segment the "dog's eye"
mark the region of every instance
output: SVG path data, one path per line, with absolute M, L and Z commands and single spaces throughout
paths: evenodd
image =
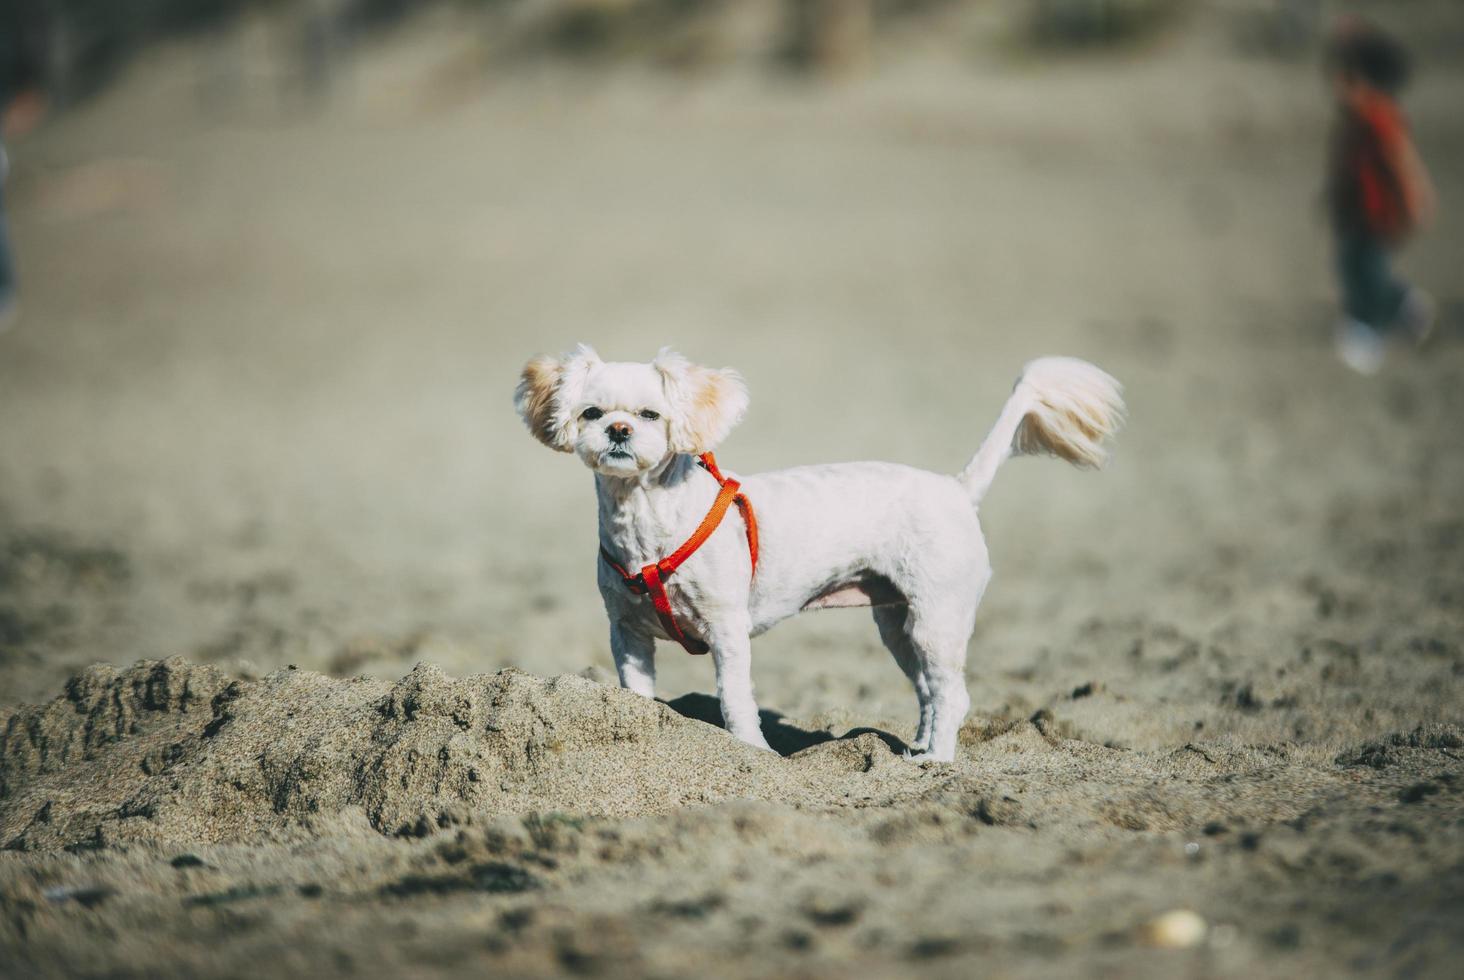
M 597 420 L 603 416 L 603 410 L 593 406 L 585 409 L 582 413 L 581 418 L 588 421 Z
M 654 410 L 648 409 L 643 409 L 638 413 L 640 418 L 650 421 L 654 421 L 660 419 L 660 414 Z

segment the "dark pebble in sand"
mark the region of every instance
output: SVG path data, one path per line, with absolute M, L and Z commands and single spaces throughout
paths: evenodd
M 1288 949 L 1293 949 L 1299 946 L 1301 937 L 1300 929 L 1295 924 L 1287 924 L 1272 930 L 1266 935 L 1268 941 L 1279 948 Z
M 531 925 L 535 919 L 537 913 L 535 908 L 528 906 L 505 909 L 499 917 L 499 923 L 502 928 L 511 932 L 517 932 Z
M 827 927 L 845 926 L 854 923 L 862 913 L 862 905 L 859 901 L 815 898 L 809 901 L 803 909 L 804 915 L 816 925 Z
M 242 901 L 278 895 L 282 890 L 280 885 L 261 886 L 248 885 L 231 888 L 221 892 L 189 896 L 183 899 L 183 906 L 188 907 L 215 907 Z
M 178 868 L 205 867 L 205 862 L 196 855 L 190 853 L 186 853 L 175 857 L 170 861 L 171 867 Z
M 958 938 L 933 936 L 920 938 L 910 947 L 909 956 L 916 959 L 930 959 L 955 955 L 962 949 L 962 943 Z
M 58 904 L 73 900 L 87 909 L 95 908 L 107 899 L 116 894 L 116 890 L 108 886 L 85 886 L 75 887 L 62 886 L 45 889 L 44 895 L 48 901 Z
M 649 905 L 649 910 L 653 913 L 691 919 L 705 918 L 712 912 L 722 907 L 725 903 L 724 896 L 713 893 L 700 898 L 675 901 L 658 901 Z
M 410 875 L 382 887 L 382 892 L 398 897 L 431 894 L 440 895 L 468 891 L 479 891 L 491 894 L 517 894 L 539 887 L 539 880 L 525 869 L 501 862 L 485 862 L 474 866 L 465 874 L 437 875 Z
M 1406 804 L 1419 802 L 1430 796 L 1440 792 L 1441 787 L 1437 782 L 1427 781 L 1412 785 L 1400 791 L 1399 796 L 1400 801 Z

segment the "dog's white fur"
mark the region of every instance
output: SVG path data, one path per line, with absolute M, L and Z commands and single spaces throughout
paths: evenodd
M 1095 366 L 1073 358 L 1047 357 L 1027 364 L 991 431 L 965 469 L 954 478 L 891 463 L 868 462 L 801 467 L 741 478 L 758 520 L 761 548 L 754 578 L 742 520 L 736 509 L 669 581 L 669 597 L 680 628 L 710 645 L 725 727 L 743 741 L 766 749 L 750 675 L 750 638 L 806 608 L 870 604 L 882 639 L 918 692 L 919 722 L 912 746 L 917 758 L 953 760 L 958 731 L 969 706 L 963 667 L 976 610 L 992 572 L 976 509 L 1001 464 L 1013 454 L 1051 454 L 1079 466 L 1096 467 L 1105 462 L 1104 440 L 1118 429 L 1124 410 L 1118 382 Z M 533 434 L 552 449 L 574 453 L 596 473 L 600 544 L 632 572 L 669 554 L 690 536 L 717 496 L 718 484 L 694 460 L 716 446 L 739 421 L 748 404 L 747 390 L 736 371 L 701 368 L 666 348 L 650 363 L 605 362 L 583 344 L 561 358 L 539 357 L 526 364 L 515 394 L 516 409 Z M 667 638 L 647 597 L 631 594 L 617 573 L 600 561 L 598 582 L 610 622 L 610 641 L 621 684 L 643 695 L 654 696 L 654 640 Z M 609 437 L 612 425 L 625 438 L 619 446 Z

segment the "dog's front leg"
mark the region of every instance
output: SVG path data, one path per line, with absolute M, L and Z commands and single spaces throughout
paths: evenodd
M 655 681 L 655 643 L 651 636 L 639 633 L 618 623 L 612 623 L 610 631 L 611 648 L 621 686 L 646 697 L 654 697 Z
M 751 656 L 750 625 L 744 621 L 718 624 L 709 631 L 708 639 L 715 665 L 718 694 L 725 728 L 738 739 L 758 748 L 771 750 L 761 730 L 759 712 L 754 696 L 751 674 Z

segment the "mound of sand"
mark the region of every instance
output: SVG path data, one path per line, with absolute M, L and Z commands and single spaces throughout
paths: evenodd
M 281 670 L 256 682 L 228 681 L 214 669 L 174 660 L 139 663 L 123 672 L 101 664 L 72 679 L 63 695 L 46 705 L 21 709 L 7 724 L 0 758 L 0 837 L 11 848 L 31 849 L 145 839 L 239 841 L 297 832 L 312 833 L 338 821 L 359 819 L 385 834 L 419 833 L 459 821 L 468 813 L 502 813 L 547 808 L 602 814 L 648 813 L 729 795 L 754 795 L 774 758 L 743 747 L 707 725 L 688 720 L 658 703 L 572 676 L 544 680 L 513 670 L 455 681 L 422 664 L 395 685 L 361 679 L 340 682 L 309 671 Z
M 433 665 L 421 664 L 394 685 L 368 679 L 340 680 L 303 670 L 283 669 L 257 681 L 228 680 L 212 667 L 175 660 L 141 662 L 123 671 L 99 664 L 72 678 L 60 698 L 13 712 L 0 737 L 0 842 L 15 850 L 92 847 L 130 840 L 232 842 L 325 833 L 359 823 L 387 835 L 421 835 L 484 815 L 553 810 L 628 817 L 735 798 L 808 802 L 838 794 L 837 779 L 846 772 L 871 770 L 874 756 L 894 763 L 890 749 L 875 735 L 809 749 L 794 764 L 740 743 L 721 730 L 658 702 L 572 675 L 543 679 L 513 669 L 452 681 Z M 901 765 L 882 783 L 920 781 L 921 768 Z
M 173 660 L 140 662 L 125 671 L 99 664 L 72 678 L 61 697 L 13 711 L 0 736 L 0 841 L 9 850 L 97 849 L 131 842 L 234 843 L 311 838 L 370 829 L 387 836 L 420 836 L 485 817 L 551 811 L 585 816 L 632 817 L 733 800 L 773 801 L 802 809 L 917 807 L 897 820 L 916 826 L 942 810 L 982 822 L 1157 831 L 1263 814 L 1272 820 L 1300 813 L 1309 800 L 1293 792 L 1299 777 L 1316 791 L 1345 785 L 1349 765 L 1388 766 L 1410 752 L 1458 748 L 1459 730 L 1444 725 L 1355 747 L 1319 773 L 1312 758 L 1221 743 L 1139 753 L 1090 742 L 1046 709 L 1028 720 L 973 718 L 962 731 L 962 760 L 953 766 L 909 763 L 897 756 L 898 739 L 879 733 L 804 733 L 803 747 L 786 758 L 747 747 L 715 726 L 715 701 L 694 695 L 669 705 L 575 676 L 540 678 L 512 669 L 455 680 L 423 663 L 395 684 L 362 678 L 342 680 L 291 667 L 256 681 L 229 680 L 214 668 Z M 784 746 L 799 729 L 778 721 Z

